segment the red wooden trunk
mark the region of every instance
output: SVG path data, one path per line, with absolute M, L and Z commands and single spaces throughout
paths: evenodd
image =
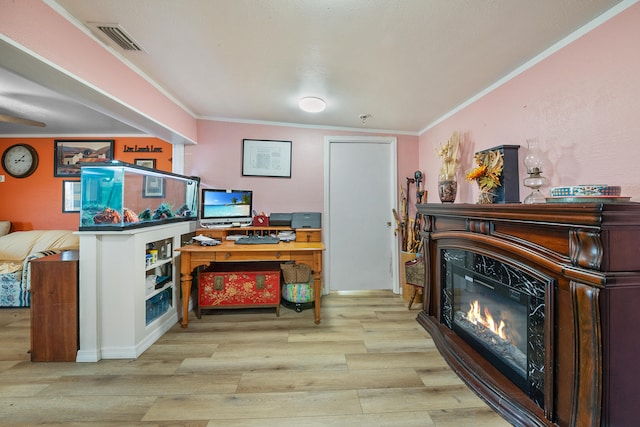
M 249 262 L 245 263 L 214 263 L 199 275 L 198 294 L 198 309 L 219 308 L 276 307 L 277 314 L 279 314 L 281 280 L 279 263 L 265 262 Z

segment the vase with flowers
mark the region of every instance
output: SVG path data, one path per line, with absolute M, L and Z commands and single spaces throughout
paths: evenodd
M 445 145 L 441 145 L 437 153 L 442 160 L 440 171 L 438 177 L 438 191 L 439 197 L 442 203 L 453 203 L 455 200 L 457 192 L 457 181 L 456 174 L 458 159 L 457 159 L 460 140 L 459 133 L 455 131 Z
M 480 191 L 478 198 L 478 204 L 488 204 L 493 203 L 496 189 L 501 185 L 501 179 L 504 164 L 503 155 L 500 150 L 489 150 L 475 153 L 474 160 L 477 166 L 466 174 L 466 180 L 476 182 Z

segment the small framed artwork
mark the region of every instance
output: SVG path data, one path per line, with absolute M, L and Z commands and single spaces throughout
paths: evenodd
M 62 197 L 63 198 L 62 205 L 62 212 L 65 213 L 80 212 L 81 208 L 81 182 L 77 180 L 63 180 Z
M 249 176 L 280 177 L 287 178 L 291 178 L 292 141 L 264 140 L 243 139 L 242 152 L 242 176 Z
M 164 178 L 157 176 L 145 176 L 143 184 L 143 192 L 142 196 L 146 198 L 161 198 L 165 196 L 165 185 Z
M 135 165 L 140 166 L 146 167 L 148 168 L 155 169 L 156 165 L 156 159 L 134 159 L 134 161 Z
M 54 176 L 59 177 L 76 177 L 80 176 L 80 164 L 90 162 L 104 162 L 113 160 L 114 140 L 54 140 Z

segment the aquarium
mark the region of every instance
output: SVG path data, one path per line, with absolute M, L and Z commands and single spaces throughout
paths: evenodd
M 199 178 L 180 175 L 116 161 L 86 164 L 81 165 L 81 198 L 80 231 L 103 230 L 118 230 L 155 225 L 180 221 L 197 221 L 198 209 Z

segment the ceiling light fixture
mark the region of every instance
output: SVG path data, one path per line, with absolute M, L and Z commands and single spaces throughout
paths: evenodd
M 320 98 L 314 97 L 305 97 L 300 99 L 299 103 L 299 107 L 304 111 L 312 113 L 316 113 L 324 111 L 326 107 L 326 102 Z

